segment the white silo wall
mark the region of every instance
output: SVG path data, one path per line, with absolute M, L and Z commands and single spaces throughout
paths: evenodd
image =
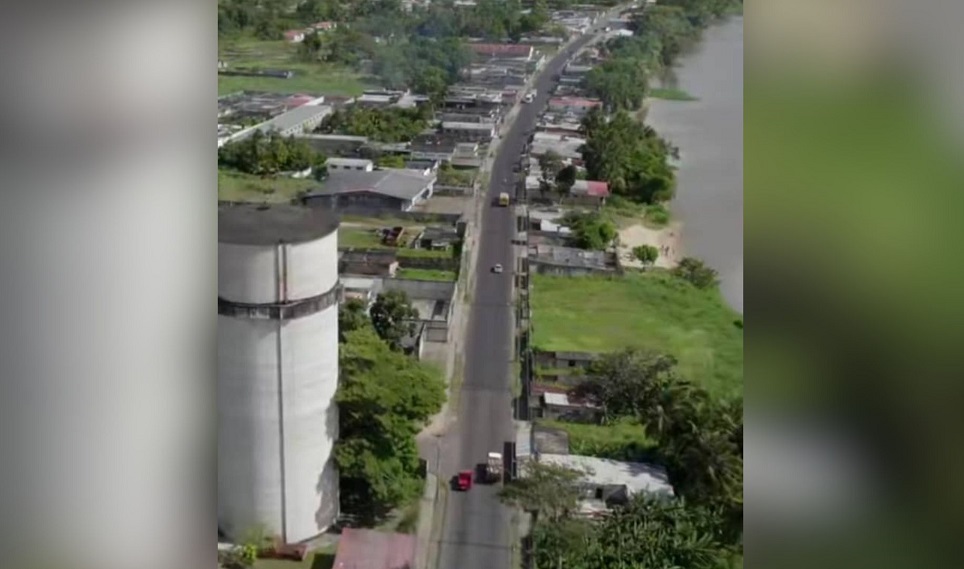
M 287 258 L 287 275 L 281 270 L 276 246 L 255 246 L 220 243 L 218 252 L 219 296 L 235 302 L 256 304 L 277 302 L 279 298 L 279 284 L 286 276 L 288 300 L 307 298 L 321 294 L 332 288 L 338 282 L 337 267 L 338 263 L 337 236 L 333 234 L 317 241 L 286 246 Z
M 218 315 L 219 523 L 222 529 L 238 539 L 251 529 L 260 527 L 293 543 L 317 535 L 332 525 L 338 512 L 338 480 L 331 454 L 338 427 L 337 409 L 333 401 L 338 383 L 337 302 L 321 311 L 285 320 Z M 286 275 L 289 302 L 331 291 L 337 284 L 337 255 L 335 233 L 320 240 L 286 246 L 287 255 L 278 255 L 276 246 L 219 245 L 219 297 L 231 301 L 254 304 L 277 302 L 279 275 Z M 287 270 L 276 268 L 286 256 Z

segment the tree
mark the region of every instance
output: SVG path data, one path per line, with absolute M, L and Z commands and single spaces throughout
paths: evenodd
M 407 336 L 414 334 L 416 327 L 415 320 L 419 319 L 419 313 L 412 305 L 406 293 L 402 291 L 389 291 L 378 295 L 370 311 L 370 316 L 375 332 L 395 351 L 401 350 L 401 340 Z
M 574 240 L 577 247 L 589 250 L 604 250 L 611 244 L 618 234 L 615 226 L 612 222 L 595 212 L 584 213 L 572 212 L 565 217 L 563 223 L 572 230 Z
M 570 164 L 560 169 L 555 176 L 555 181 L 556 189 L 561 198 L 567 197 L 576 181 L 577 174 L 577 170 L 575 166 Z
M 652 266 L 657 260 L 659 255 L 659 251 L 657 247 L 650 245 L 645 244 L 634 247 L 632 251 L 633 256 L 645 266 Z
M 690 283 L 694 286 L 701 289 L 706 289 L 714 287 L 718 285 L 717 271 L 709 267 L 701 260 L 691 257 L 685 257 L 672 271 L 673 275 Z
M 563 168 L 563 162 L 561 156 L 553 150 L 550 150 L 538 157 L 538 162 L 541 173 L 541 179 L 550 185 L 553 182 L 557 174 Z
M 339 318 L 338 322 L 339 330 L 339 342 L 344 342 L 347 334 L 363 327 L 372 325 L 367 313 L 367 308 L 363 300 L 357 299 L 350 299 L 339 307 Z
M 340 472 L 342 503 L 346 510 L 373 520 L 378 518 L 402 502 L 418 494 L 421 488 L 418 452 L 414 437 L 429 418 L 440 410 L 445 396 L 444 383 L 436 370 L 389 348 L 369 326 L 348 332 L 339 352 L 340 380 L 335 400 L 338 405 L 339 431 L 334 454 Z
M 583 493 L 579 482 L 586 473 L 578 470 L 536 461 L 526 463 L 523 475 L 504 486 L 499 495 L 503 502 L 535 514 L 548 521 L 555 521 L 568 516 L 576 510 Z
M 575 394 L 588 400 L 601 409 L 604 422 L 611 422 L 624 417 L 633 417 L 648 422 L 647 431 L 653 437 L 663 430 L 659 425 L 665 420 L 649 407 L 661 405 L 661 394 L 667 391 L 667 387 L 679 379 L 676 373 L 677 359 L 663 353 L 634 349 L 628 349 L 604 355 L 590 366 L 587 380 L 575 387 Z

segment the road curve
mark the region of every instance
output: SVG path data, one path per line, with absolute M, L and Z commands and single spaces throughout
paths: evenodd
M 512 209 L 492 205 L 501 191 L 516 194 L 513 167 L 520 160 L 529 133 L 534 127 L 540 110 L 545 108 L 552 83 L 570 55 L 593 39 L 593 33 L 587 33 L 548 62 L 536 80 L 537 95 L 533 103 L 522 105 L 512 127 L 504 137 L 492 165 L 490 181 L 481 223 L 476 280 L 469 318 L 464 356 L 465 366 L 457 423 L 446 441 L 447 454 L 441 474 L 441 480 L 448 480 L 460 470 L 471 468 L 485 461 L 486 453 L 494 451 L 502 452 L 503 442 L 515 440 L 511 403 L 511 381 L 507 374 L 513 354 L 512 270 L 515 265 L 511 243 L 516 222 Z M 438 563 L 439 569 L 507 569 L 511 566 L 513 538 L 510 525 L 511 511 L 499 502 L 496 487 L 477 484 L 468 492 L 450 492 L 447 500 Z M 505 266 L 505 274 L 495 274 L 489 270 L 495 263 Z

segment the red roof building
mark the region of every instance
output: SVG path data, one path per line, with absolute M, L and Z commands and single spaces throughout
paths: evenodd
M 412 535 L 379 532 L 374 530 L 345 528 L 341 534 L 335 559 L 332 569 L 409 569 L 415 566 L 416 537 Z
M 600 181 L 576 180 L 570 190 L 571 196 L 581 196 L 604 199 L 610 196 L 610 192 L 608 188 L 608 183 Z
M 305 40 L 305 36 L 304 31 L 300 30 L 289 30 L 284 32 L 284 36 L 286 40 L 292 43 L 299 43 Z
M 511 44 L 497 44 L 475 43 L 469 45 L 470 49 L 477 55 L 487 57 L 496 57 L 529 59 L 533 56 L 534 50 L 533 46 L 529 45 Z

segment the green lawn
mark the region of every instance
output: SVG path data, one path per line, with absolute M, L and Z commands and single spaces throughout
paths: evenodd
M 301 192 L 317 187 L 318 183 L 311 179 L 298 179 L 282 177 L 261 178 L 261 177 L 238 172 L 218 169 L 218 199 L 229 201 L 278 202 L 287 202 L 296 197 Z
M 219 42 L 219 58 L 228 62 L 231 68 L 256 68 L 289 69 L 295 72 L 294 77 L 287 79 L 260 77 L 218 76 L 218 91 L 220 95 L 242 90 L 264 91 L 284 93 L 305 92 L 315 94 L 346 95 L 358 95 L 365 89 L 366 83 L 360 75 L 350 70 L 313 63 L 300 62 L 297 57 L 297 45 L 282 41 L 266 41 L 245 37 L 237 39 Z
M 660 271 L 651 271 L 644 273 L 629 273 L 624 277 L 586 277 L 574 278 L 534 275 L 532 280 L 533 344 L 539 350 L 609 352 L 627 347 L 649 348 L 671 354 L 678 359 L 681 373 L 715 393 L 734 394 L 742 391 L 743 375 L 743 334 L 733 323 L 740 316 L 725 304 L 717 291 L 701 291 Z
M 396 278 L 419 280 L 454 282 L 457 277 L 455 272 L 451 271 L 427 269 L 412 269 L 400 268 L 396 274 Z
M 655 444 L 646 436 L 645 429 L 639 424 L 629 421 L 621 421 L 608 426 L 548 420 L 539 420 L 538 425 L 564 430 L 569 436 L 570 450 L 571 454 L 630 461 L 643 461 L 652 460 L 652 454 Z
M 444 258 L 451 257 L 453 252 L 444 250 L 415 249 L 408 246 L 411 242 L 421 231 L 423 225 L 412 226 L 398 220 L 374 218 L 365 218 L 365 226 L 343 226 L 338 229 L 339 248 L 380 249 L 391 249 L 395 250 L 399 258 Z M 406 233 L 408 237 L 402 236 L 406 246 L 402 247 L 391 247 L 382 243 L 375 231 L 379 227 L 389 227 L 401 224 L 406 227 Z
M 680 101 L 694 101 L 699 99 L 691 95 L 683 90 L 675 88 L 653 88 L 650 92 L 650 96 L 658 99 Z

